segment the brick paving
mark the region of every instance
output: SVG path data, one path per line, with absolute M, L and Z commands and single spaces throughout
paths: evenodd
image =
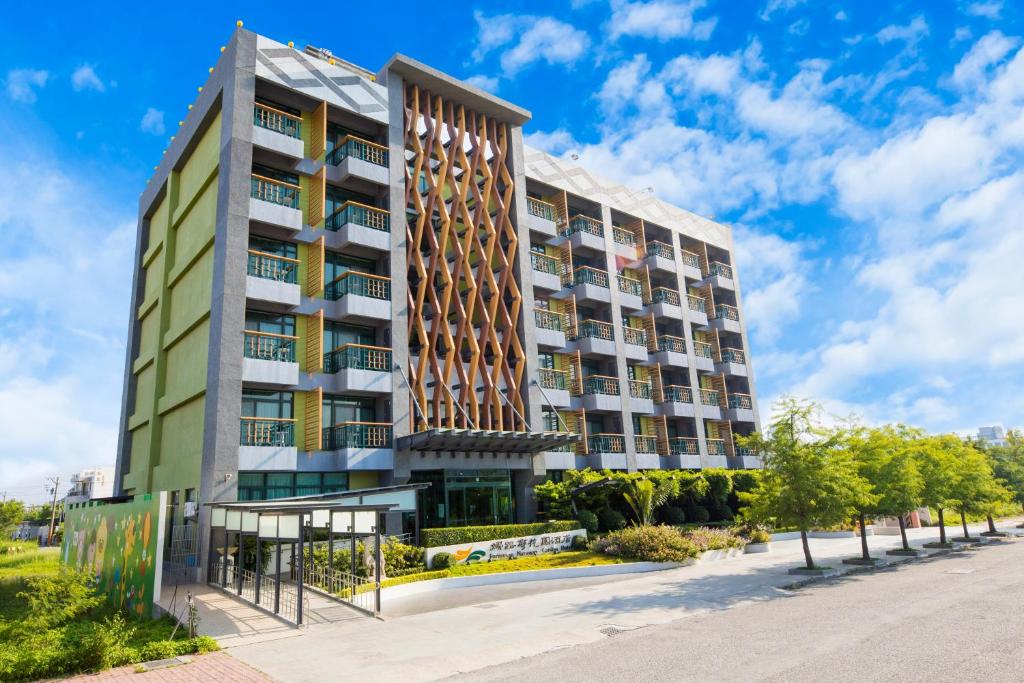
M 221 682 L 270 683 L 273 679 L 241 662 L 226 652 L 222 651 L 196 656 L 188 663 L 136 674 L 136 665 L 130 665 L 94 674 L 77 676 L 67 680 L 79 683 L 208 683 L 212 681 Z

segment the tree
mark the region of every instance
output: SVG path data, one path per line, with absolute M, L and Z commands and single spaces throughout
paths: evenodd
M 989 446 L 985 450 L 995 475 L 1010 494 L 1013 500 L 1024 509 L 1024 433 L 1011 430 L 1007 435 L 1007 444 L 1003 446 Z
M 965 540 L 970 538 L 966 517 L 968 513 L 978 514 L 983 513 L 987 515 L 991 532 L 995 532 L 992 512 L 997 506 L 1010 498 L 1009 494 L 996 479 L 984 453 L 973 446 L 960 442 L 953 451 L 957 468 L 957 476 L 951 491 L 950 507 L 960 513 Z
M 623 483 L 623 497 L 636 518 L 636 526 L 650 526 L 653 522 L 655 511 L 663 505 L 671 498 L 678 496 L 680 487 L 678 478 L 663 477 L 655 481 L 645 478 L 629 480 Z
M 953 454 L 961 442 L 957 437 L 951 435 L 925 437 L 914 440 L 910 446 L 912 457 L 922 477 L 923 483 L 921 495 L 921 504 L 937 509 L 940 531 L 940 545 L 948 546 L 945 530 L 944 509 L 949 508 L 957 482 L 958 468 Z
M 800 532 L 807 569 L 815 569 L 807 538 L 807 532 L 814 528 L 831 526 L 849 519 L 856 506 L 872 495 L 868 484 L 859 474 L 849 451 L 841 447 L 843 435 L 839 431 L 823 429 L 818 422 L 819 407 L 813 403 L 787 397 L 776 403 L 774 417 L 765 435 L 755 434 L 738 439 L 740 446 L 762 453 L 764 460 L 764 469 L 758 487 L 741 497 L 749 503 L 748 516 L 755 520 L 786 526 L 796 526 Z
M 0 534 L 4 538 L 9 538 L 16 527 L 23 521 L 25 512 L 23 503 L 19 500 L 9 500 L 0 504 Z

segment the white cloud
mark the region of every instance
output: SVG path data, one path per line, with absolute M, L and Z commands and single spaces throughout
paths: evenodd
M 99 77 L 96 73 L 92 65 L 84 64 L 76 68 L 71 77 L 73 88 L 76 92 L 86 90 L 92 90 L 103 93 L 106 89 L 106 85 Z
M 992 31 L 981 38 L 961 60 L 954 69 L 951 79 L 952 84 L 961 89 L 973 87 L 985 80 L 986 72 L 990 67 L 1002 61 L 1006 55 L 1020 43 L 1020 39 L 1015 37 L 1006 37 L 999 31 Z
M 524 140 L 527 145 L 540 149 L 553 155 L 561 155 L 577 147 L 577 143 L 570 132 L 563 129 L 559 129 L 549 132 L 535 132 L 524 136 Z
M 836 12 L 834 16 L 834 20 L 843 22 L 848 21 L 849 18 L 845 10 L 841 9 Z
M 994 20 L 1000 18 L 1001 13 L 1004 4 L 1002 0 L 995 0 L 984 2 L 974 2 L 968 5 L 966 9 L 967 14 L 975 16 L 983 17 Z
M 915 45 L 924 37 L 929 34 L 929 27 L 923 16 L 917 16 L 906 25 L 889 25 L 880 30 L 875 36 L 881 45 L 896 41 L 904 42 L 911 46 Z
M 549 65 L 572 65 L 585 54 L 591 42 L 587 34 L 571 25 L 550 17 L 507 15 L 486 16 L 478 11 L 475 16 L 478 27 L 477 45 L 474 51 L 474 58 L 479 61 L 492 51 L 507 46 L 499 60 L 505 75 L 511 76 L 534 63 L 543 62 Z
M 165 133 L 164 112 L 149 106 L 144 114 L 140 123 L 140 130 L 154 135 L 161 135 Z
M 652 38 L 662 41 L 677 38 L 691 38 L 697 40 L 708 40 L 717 23 L 717 18 L 694 20 L 694 13 L 706 5 L 706 0 L 653 0 L 646 2 L 630 2 L 623 0 L 612 0 L 612 16 L 609 23 L 609 32 L 612 39 L 616 39 L 622 36 L 634 36 Z
M 812 288 L 807 276 L 811 263 L 806 253 L 808 245 L 802 242 L 788 241 L 776 234 L 758 231 L 742 225 L 735 228 L 734 237 L 736 266 L 742 280 L 744 309 L 748 328 L 760 344 L 769 347 L 781 338 L 788 324 L 799 316 L 802 305 Z
M 9 97 L 14 101 L 31 104 L 35 102 L 37 98 L 36 89 L 44 87 L 49 79 L 49 72 L 45 70 L 25 69 L 13 69 L 8 72 L 5 81 L 6 90 Z
M 671 60 L 663 69 L 662 75 L 672 86 L 673 91 L 676 95 L 711 93 L 718 95 L 724 95 L 730 92 L 740 75 L 742 64 L 740 57 L 716 54 L 703 58 L 686 55 L 682 55 Z
M 759 14 L 760 19 L 767 21 L 771 19 L 776 13 L 780 12 L 785 13 L 801 5 L 805 4 L 808 0 L 769 0 Z
M 492 77 L 484 75 L 474 75 L 464 79 L 465 82 L 482 90 L 493 93 L 497 92 L 499 83 L 497 77 Z

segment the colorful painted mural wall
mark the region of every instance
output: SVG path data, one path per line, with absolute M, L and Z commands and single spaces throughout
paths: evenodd
M 136 495 L 132 501 L 108 504 L 85 503 L 70 507 L 65 513 L 65 530 L 61 557 L 64 564 L 88 570 L 95 575 L 100 588 L 118 606 L 140 616 L 151 616 L 154 599 L 159 595 L 163 553 L 167 492 Z

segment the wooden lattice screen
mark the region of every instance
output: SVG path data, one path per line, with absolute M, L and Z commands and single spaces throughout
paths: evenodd
M 305 398 L 304 423 L 304 432 L 303 437 L 304 449 L 307 453 L 322 450 L 322 415 L 323 391 L 322 387 L 317 387 L 306 393 Z

